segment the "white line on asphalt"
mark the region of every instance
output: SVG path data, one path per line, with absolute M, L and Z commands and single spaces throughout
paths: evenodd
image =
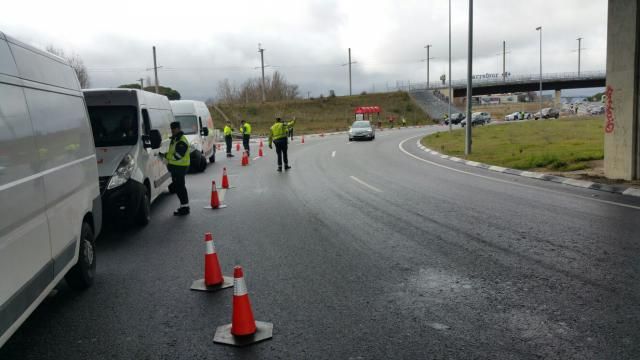
M 334 157 L 335 157 L 336 153 L 336 151 L 333 151 L 331 156 Z
M 348 145 L 352 144 L 352 142 L 347 142 L 347 146 Z
M 524 184 L 483 175 L 454 168 L 434 162 L 422 158 L 410 153 L 403 147 L 404 143 L 410 140 L 425 135 L 418 135 L 406 139 L 399 143 L 398 147 L 403 153 L 420 161 L 439 167 L 456 172 L 465 174 L 490 180 L 538 190 L 543 190 L 552 193 L 588 200 L 623 207 L 640 210 L 640 207 L 626 204 L 583 196 L 570 193 L 553 190 L 547 188 Z
M 350 176 L 351 179 L 372 190 L 378 192 L 382 193 L 382 190 L 379 189 L 365 182 L 354 176 Z
M 254 161 L 260 158 L 258 155 L 257 157 L 253 158 L 253 162 Z

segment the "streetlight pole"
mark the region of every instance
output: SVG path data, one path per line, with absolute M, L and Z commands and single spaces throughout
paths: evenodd
M 158 93 L 159 93 L 159 89 L 158 72 L 158 68 L 156 58 L 156 48 L 157 47 L 153 46 L 153 59 L 154 67 L 155 85 L 155 92 Z
M 451 83 L 452 70 L 451 61 L 452 63 L 451 56 L 451 0 L 449 0 L 449 38 L 448 51 L 449 61 L 448 84 L 449 92 L 448 101 L 448 120 L 449 124 L 448 124 L 450 133 L 452 130 L 452 120 L 451 116 L 452 101 L 453 95 Z
M 469 0 L 469 14 L 468 37 L 468 58 L 467 81 L 467 107 L 466 126 L 465 149 L 465 155 L 467 156 L 471 154 L 472 148 L 472 72 L 473 50 L 473 0 Z
M 141 83 L 140 84 L 141 88 L 139 89 L 144 90 L 144 80 L 145 79 L 141 78 L 137 80 Z
M 348 65 L 349 83 L 349 95 L 352 96 L 352 79 L 351 64 L 352 66 L 351 57 L 351 48 L 348 48 Z
M 542 83 L 542 27 L 540 26 L 535 29 L 540 32 L 539 33 L 539 45 L 540 49 L 539 50 L 539 114 L 541 120 L 542 118 L 542 102 L 543 104 L 542 95 L 543 88 Z
M 261 62 L 262 82 L 261 86 L 262 94 L 262 103 L 266 102 L 265 79 L 265 75 L 264 68 L 265 68 L 264 63 L 264 50 L 266 50 L 262 48 L 260 42 L 258 45 L 261 58 Z
M 433 46 L 428 44 L 423 48 L 426 48 L 427 52 L 426 63 L 427 61 L 427 84 L 426 89 L 428 90 L 430 87 L 430 47 L 432 47 Z
M 581 67 L 581 50 L 582 50 L 581 46 L 581 42 L 583 38 L 582 37 L 578 37 L 580 38 L 577 38 L 578 42 L 578 77 L 580 77 Z

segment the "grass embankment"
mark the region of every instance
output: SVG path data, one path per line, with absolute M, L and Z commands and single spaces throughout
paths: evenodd
M 380 116 L 383 126 L 388 127 L 387 116 L 396 116 L 395 126 L 398 126 L 401 117 L 404 116 L 408 125 L 431 124 L 431 120 L 405 92 L 393 92 L 351 96 L 318 98 L 310 100 L 300 100 L 247 104 L 218 104 L 219 108 L 229 117 L 237 130 L 241 119 L 246 119 L 251 125 L 255 134 L 266 134 L 277 116 L 289 121 L 295 116 L 297 120 L 295 134 L 343 131 L 347 129 L 354 119 L 354 109 L 359 106 L 370 106 L 379 105 L 382 109 Z M 221 116 L 213 109 L 211 109 L 216 128 L 222 128 L 224 123 Z
M 603 117 L 579 117 L 570 119 L 533 121 L 477 127 L 473 127 L 473 153 L 466 159 L 509 168 L 560 171 L 572 171 L 584 169 L 589 166 L 589 161 L 603 159 Z M 464 158 L 464 130 L 459 129 L 451 133 L 443 132 L 430 135 L 422 139 L 423 145 L 439 152 Z

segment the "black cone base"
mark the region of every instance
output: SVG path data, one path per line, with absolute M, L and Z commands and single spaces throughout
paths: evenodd
M 199 291 L 212 292 L 227 288 L 233 287 L 233 278 L 231 277 L 223 276 L 223 283 L 218 285 L 210 286 L 206 286 L 203 279 L 195 280 L 192 284 L 190 289 L 195 291 Z
M 246 346 L 270 339 L 273 337 L 273 325 L 274 324 L 260 321 L 256 321 L 256 326 L 257 330 L 254 334 L 245 336 L 236 336 L 231 333 L 231 324 L 224 325 L 217 328 L 213 341 L 215 343 L 240 347 Z

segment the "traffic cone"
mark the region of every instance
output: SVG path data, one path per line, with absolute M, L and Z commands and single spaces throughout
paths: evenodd
M 224 208 L 227 206 L 220 202 L 216 185 L 215 181 L 212 181 L 212 188 L 210 201 L 210 205 L 205 207 L 205 209 L 217 209 Z
M 203 279 L 196 280 L 192 283 L 191 290 L 200 291 L 215 291 L 233 286 L 233 280 L 229 277 L 223 276 L 221 270 L 212 235 L 208 231 L 205 235 L 205 244 L 206 248 L 205 255 L 205 271 Z
M 213 342 L 236 346 L 245 346 L 272 338 L 273 328 L 273 324 L 259 321 L 255 321 L 251 307 L 246 285 L 244 280 L 242 267 L 237 265 L 234 269 L 234 291 L 232 307 L 232 323 L 218 327 L 214 336 Z
M 244 151 L 243 154 L 241 161 L 241 165 L 244 166 L 250 165 L 249 164 L 249 159 L 246 151 Z
M 236 151 L 239 152 L 240 150 L 240 143 L 236 143 Z
M 301 142 L 303 145 L 305 142 L 305 140 L 304 135 L 302 135 Z
M 263 146 L 263 141 L 264 140 L 260 139 L 259 146 L 259 148 L 262 148 Z
M 263 150 L 261 146 L 259 149 L 258 155 L 259 157 L 263 157 Z
M 222 183 L 222 188 L 225 189 L 229 189 L 229 182 L 228 178 L 227 171 L 226 167 L 223 168 Z

